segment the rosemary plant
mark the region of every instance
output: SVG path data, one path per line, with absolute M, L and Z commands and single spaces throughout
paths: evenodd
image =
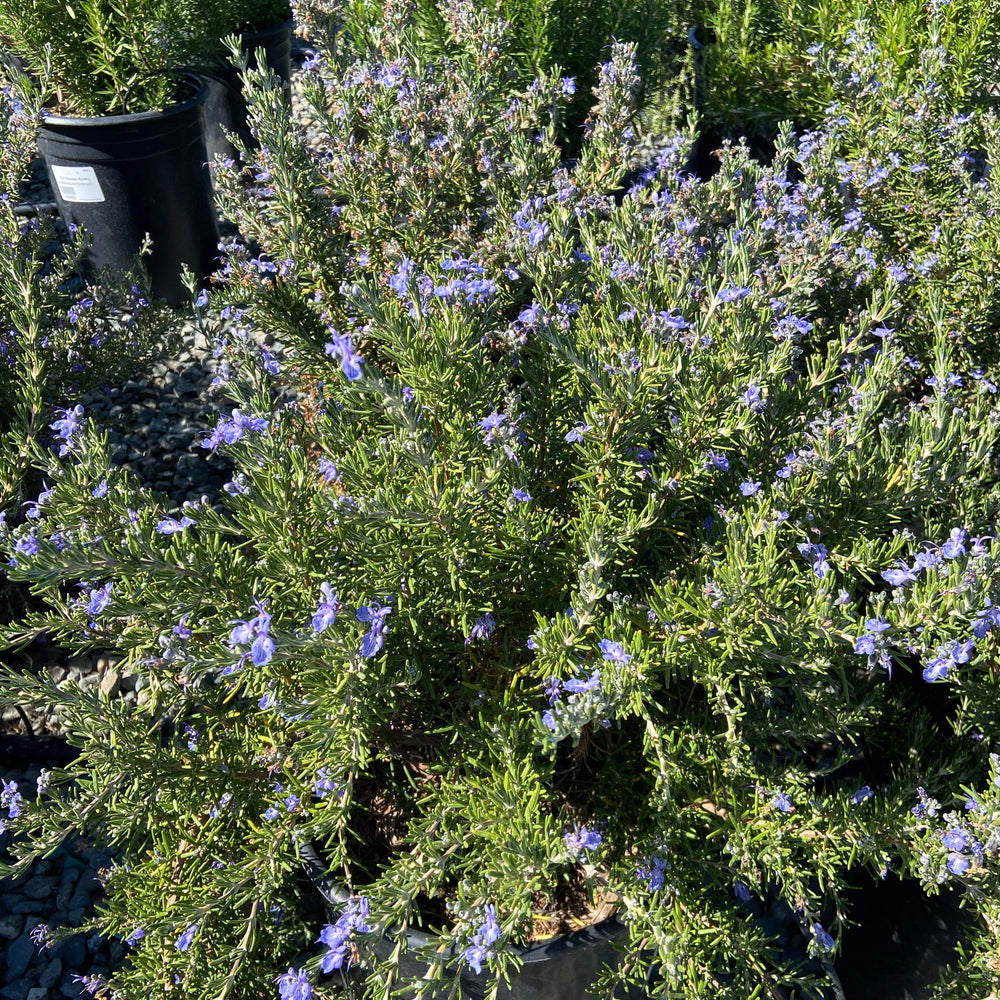
M 974 930 L 938 996 L 980 998 L 999 987 L 994 934 L 1000 920 L 1000 775 L 995 664 L 1000 591 L 997 291 L 992 272 L 1000 226 L 996 189 L 983 171 L 1000 153 L 998 121 L 986 112 L 959 117 L 937 93 L 908 91 L 863 43 L 839 56 L 887 84 L 841 95 L 813 133 L 781 132 L 773 166 L 755 164 L 741 146 L 722 149 L 720 173 L 704 184 L 683 170 L 691 136 L 679 133 L 635 180 L 635 48 L 616 44 L 600 68 L 579 159 L 566 161 L 557 140 L 566 104 L 591 99 L 560 74 L 522 83 L 502 24 L 473 2 L 450 7 L 453 56 L 430 58 L 407 6 L 298 5 L 316 48 L 297 113 L 252 70 L 256 187 L 220 170 L 223 206 L 237 227 L 215 297 L 231 325 L 218 343 L 228 414 L 205 433 L 199 455 L 229 457 L 238 471 L 220 495 L 175 511 L 109 460 L 103 429 L 76 412 L 52 423 L 56 447 L 34 441 L 31 454 L 51 485 L 31 521 L 3 533 L 11 578 L 28 581 L 46 606 L 5 631 L 15 645 L 44 634 L 74 650 L 116 649 L 144 695 L 136 711 L 97 693 L 3 671 L 11 697 L 60 706 L 81 756 L 8 821 L 18 872 L 77 830 L 104 843 L 116 859 L 94 925 L 130 945 L 128 965 L 88 987 L 96 996 L 309 999 L 340 995 L 332 975 L 355 963 L 366 996 L 457 996 L 460 971 L 482 972 L 493 992 L 568 886 L 614 902 L 627 928 L 622 962 L 605 973 L 666 997 L 804 996 L 822 987 L 851 909 L 846 886 L 894 872 L 935 892 L 945 884 L 964 889 Z M 809 961 L 793 962 L 753 917 L 758 900 L 778 896 L 800 917 Z M 343 908 L 325 918 L 301 872 L 307 844 L 346 891 Z M 420 977 L 404 978 L 399 963 L 409 927 L 433 930 Z

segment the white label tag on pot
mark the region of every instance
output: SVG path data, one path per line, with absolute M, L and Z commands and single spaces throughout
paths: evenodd
M 53 165 L 51 169 L 62 199 L 67 202 L 74 203 L 84 203 L 103 202 L 105 199 L 94 169 L 90 166 L 72 167 Z

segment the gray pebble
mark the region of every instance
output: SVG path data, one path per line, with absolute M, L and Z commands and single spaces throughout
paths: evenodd
M 56 878 L 40 875 L 30 879 L 18 887 L 20 894 L 31 900 L 38 900 L 48 898 L 53 892 L 58 882 Z
M 0 938 L 7 940 L 12 940 L 20 935 L 23 928 L 24 922 L 23 917 L 9 914 L 0 917 Z
M 46 989 L 56 986 L 60 981 L 62 974 L 62 960 L 58 957 L 54 957 L 49 962 L 37 980 L 39 986 Z
M 13 983 L 24 974 L 36 952 L 36 946 L 29 936 L 29 932 L 26 931 L 8 945 L 6 952 L 6 970 L 4 978 L 5 984 Z
M 86 954 L 86 938 L 84 934 L 79 933 L 53 946 L 52 951 L 52 957 L 58 956 L 67 970 L 78 970 L 85 960 Z

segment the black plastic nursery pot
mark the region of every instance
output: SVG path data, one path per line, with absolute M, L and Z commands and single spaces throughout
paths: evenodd
M 207 75 L 209 92 L 204 111 L 206 151 L 209 161 L 230 158 L 236 159 L 239 153 L 227 136 L 227 132 L 237 134 L 247 149 L 253 149 L 257 145 L 250 131 L 247 106 L 238 69 L 229 62 Z M 291 52 L 293 21 L 289 19 L 280 24 L 258 31 L 241 35 L 241 52 L 247 57 L 248 67 L 259 65 L 272 71 L 287 90 L 290 86 L 291 74 Z
M 85 262 L 92 269 L 108 268 L 121 275 L 135 271 L 135 260 L 148 234 L 153 250 L 142 262 L 149 274 L 152 295 L 178 306 L 189 297 L 181 282 L 182 266 L 186 264 L 201 282 L 215 270 L 219 235 L 206 156 L 202 111 L 209 90 L 203 79 L 188 77 L 184 100 L 163 110 L 93 118 L 45 117 L 38 141 L 63 221 L 82 227 L 93 241 Z
M 509 985 L 501 981 L 497 1000 L 595 1000 L 598 995 L 591 989 L 605 967 L 617 968 L 624 955 L 614 942 L 625 935 L 627 929 L 617 917 L 610 917 L 590 927 L 523 946 L 507 946 L 517 958 L 520 969 L 511 972 Z M 323 898 L 332 922 L 339 916 L 350 895 L 327 876 L 318 852 L 309 845 L 301 845 L 300 849 L 310 879 Z M 431 945 L 447 959 L 455 958 L 457 953 L 454 947 L 435 946 L 436 939 L 433 934 L 410 928 L 406 933 L 406 950 L 396 959 L 400 976 L 423 979 L 430 967 L 415 953 Z M 487 993 L 487 975 L 477 974 L 467 967 L 460 972 L 461 1000 L 483 1000 Z M 647 989 L 619 987 L 614 994 L 615 1000 L 646 1000 Z M 386 936 L 375 944 L 375 952 L 380 960 L 386 960 L 396 952 L 396 942 Z M 446 978 L 433 997 L 451 997 L 452 981 Z

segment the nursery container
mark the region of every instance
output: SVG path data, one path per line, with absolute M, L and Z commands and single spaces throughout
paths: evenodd
M 626 928 L 617 917 L 612 916 L 592 926 L 522 946 L 508 946 L 508 951 L 518 957 L 521 968 L 510 973 L 510 985 L 501 982 L 497 1000 L 595 1000 L 598 996 L 591 988 L 605 967 L 619 965 L 623 955 L 614 942 L 626 933 Z M 307 874 L 323 898 L 332 923 L 340 914 L 350 895 L 329 877 L 318 852 L 310 845 L 302 845 L 301 850 Z M 402 977 L 423 977 L 429 966 L 414 952 L 434 943 L 434 934 L 410 928 L 406 933 L 407 952 L 398 957 L 397 966 Z M 477 974 L 467 967 L 460 972 L 461 1000 L 483 1000 L 487 994 L 487 977 L 485 972 Z M 614 994 L 616 1000 L 644 1000 L 648 993 L 645 989 L 620 987 Z M 376 943 L 375 951 L 380 960 L 387 960 L 395 949 L 395 942 L 387 937 Z M 451 981 L 446 979 L 435 995 L 443 1000 L 450 995 Z M 457 953 L 452 947 L 442 953 L 450 958 Z
M 209 92 L 204 111 L 206 148 L 209 161 L 225 158 L 237 158 L 238 152 L 227 136 L 227 131 L 238 135 L 247 149 L 255 148 L 256 142 L 250 132 L 247 106 L 238 69 L 228 62 L 207 75 Z M 290 87 L 291 71 L 291 49 L 293 20 L 288 20 L 263 30 L 241 34 L 241 52 L 246 55 L 249 67 L 260 65 L 273 71 L 286 90 Z
M 121 275 L 134 270 L 136 257 L 148 233 L 153 249 L 143 263 L 149 274 L 152 294 L 177 306 L 189 297 L 181 282 L 182 265 L 186 264 L 201 282 L 214 271 L 219 237 L 205 150 L 202 110 L 209 91 L 205 81 L 189 76 L 184 100 L 161 111 L 85 118 L 46 116 L 39 134 L 39 145 L 63 220 L 83 228 L 93 241 L 86 260 L 92 270 L 107 267 Z

